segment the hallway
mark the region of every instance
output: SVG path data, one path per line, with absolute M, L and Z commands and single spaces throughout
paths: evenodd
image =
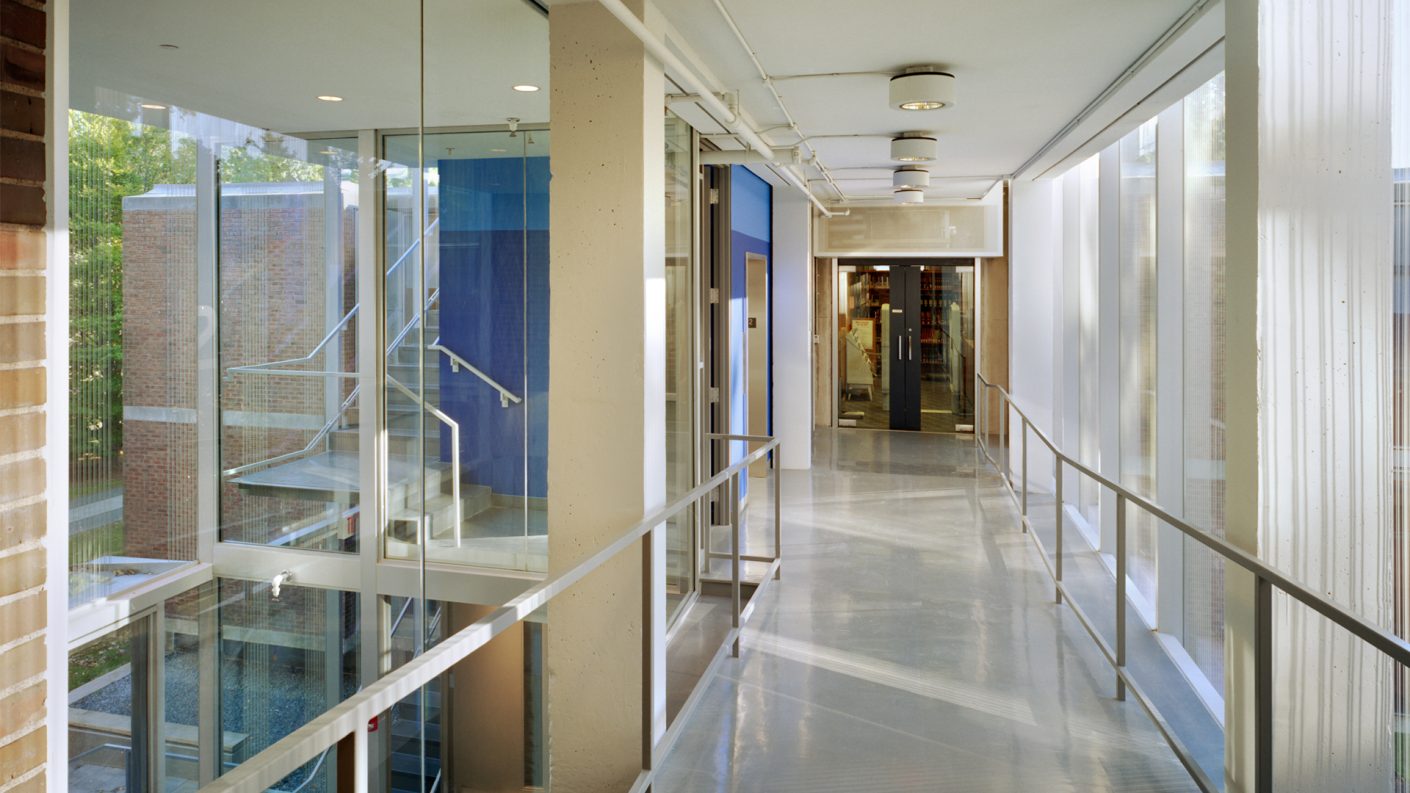
M 850 430 L 822 431 L 817 436 L 813 471 L 788 475 L 784 482 L 784 565 L 781 586 L 768 588 L 744 638 L 741 659 L 725 663 L 665 761 L 657 789 L 671 793 L 691 791 L 1181 791 L 1195 788 L 1136 703 L 1114 701 L 1112 674 L 1072 615 L 1055 605 L 1036 550 L 1020 531 L 1016 513 L 998 478 L 967 437 Z

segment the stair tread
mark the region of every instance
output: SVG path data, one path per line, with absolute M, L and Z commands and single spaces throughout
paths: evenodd
M 236 477 L 230 481 L 239 486 L 311 491 L 358 492 L 360 483 L 360 454 L 348 451 L 329 451 L 303 457 Z M 394 485 L 420 479 L 421 465 L 411 458 L 388 456 L 388 479 Z M 447 464 L 437 461 L 425 464 L 427 468 L 442 473 L 450 468 Z

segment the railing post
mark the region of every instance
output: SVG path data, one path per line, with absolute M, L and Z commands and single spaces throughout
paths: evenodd
M 1116 545 L 1115 554 L 1116 602 L 1115 606 L 1116 622 L 1116 642 L 1115 651 L 1118 670 L 1117 681 L 1117 700 L 1126 700 L 1126 686 L 1121 673 L 1126 664 L 1126 593 L 1127 587 L 1126 564 L 1126 521 L 1127 503 L 1125 495 L 1118 491 L 1116 501 Z
M 1012 488 L 1012 471 L 1010 463 L 1009 449 L 1007 439 L 1008 406 L 1003 393 L 999 391 L 998 398 L 1000 408 L 999 431 L 1000 448 L 1003 462 L 1002 473 L 1007 484 Z
M 775 447 L 773 454 L 774 464 L 774 486 L 773 490 L 774 510 L 774 552 L 775 560 L 781 560 L 781 540 L 782 536 L 781 527 L 781 484 L 783 468 L 781 462 L 781 444 Z M 781 563 L 775 570 L 774 579 L 778 580 L 781 576 Z
M 351 789 L 353 793 L 368 793 L 370 782 L 370 755 L 368 725 L 364 722 L 357 726 L 354 732 L 354 748 L 353 777 Z
M 741 521 L 739 502 L 740 498 L 740 472 L 736 471 L 730 478 L 729 494 L 730 502 L 729 508 L 731 540 L 731 604 L 732 627 L 737 632 L 740 626 L 741 604 L 741 581 L 740 577 L 741 533 L 740 527 Z M 740 651 L 740 643 L 738 633 L 732 645 L 731 656 L 738 658 Z
M 1064 501 L 1063 490 L 1063 481 L 1062 458 L 1055 453 L 1055 580 L 1055 600 L 1057 604 L 1062 604 L 1062 590 L 1061 585 L 1063 574 L 1063 505 Z
M 1255 661 L 1254 666 L 1255 686 L 1255 769 L 1253 790 L 1257 793 L 1271 793 L 1273 789 L 1273 691 L 1272 600 L 1273 584 L 1259 575 L 1256 580 L 1255 623 Z
M 1021 428 L 1021 438 L 1022 442 L 1021 455 L 1021 469 L 1022 479 L 1021 502 L 1022 527 L 1024 532 L 1028 532 L 1028 493 L 1029 489 L 1028 480 L 1028 436 L 1029 422 L 1026 416 L 1020 415 L 1022 421 Z

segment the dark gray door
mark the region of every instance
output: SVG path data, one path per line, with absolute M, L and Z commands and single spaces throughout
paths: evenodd
M 893 266 L 890 272 L 890 298 L 891 302 L 890 331 L 892 345 L 890 367 L 890 406 L 891 428 L 901 430 L 921 430 L 920 374 L 921 368 L 920 331 L 921 297 L 921 274 L 919 268 L 910 266 Z

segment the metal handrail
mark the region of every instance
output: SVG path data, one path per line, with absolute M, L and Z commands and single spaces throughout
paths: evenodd
M 398 334 L 386 348 L 385 353 L 389 355 L 401 344 L 412 329 L 418 325 L 424 315 L 424 311 L 429 309 L 439 297 L 440 289 L 438 285 L 429 295 L 423 307 L 423 312 L 419 313 L 412 317 Z
M 319 443 L 324 440 L 341 418 L 351 406 L 358 396 L 360 391 L 360 385 L 354 387 L 339 408 L 317 432 L 304 448 L 270 458 L 224 470 L 221 474 L 225 477 L 229 477 L 289 460 L 301 457 L 312 452 Z
M 451 431 L 452 497 L 455 520 L 455 536 L 457 549 L 462 546 L 463 536 L 463 507 L 461 499 L 460 434 L 460 426 L 456 421 L 412 391 L 391 375 L 387 375 L 386 381 L 416 403 L 424 410 L 448 426 Z M 423 514 L 423 529 L 422 536 L 423 548 L 429 549 L 430 536 L 429 523 Z M 425 494 L 423 485 L 422 494 L 424 504 Z
M 352 781 L 355 793 L 367 792 L 370 761 L 368 721 L 406 698 L 505 631 L 519 623 L 638 541 L 654 542 L 668 520 L 725 486 L 733 493 L 732 538 L 737 558 L 742 526 L 738 508 L 739 478 L 750 464 L 779 449 L 781 443 L 776 438 L 722 470 L 669 505 L 650 514 L 570 569 L 540 583 L 305 724 L 201 789 L 199 793 L 260 793 L 311 759 L 317 753 L 351 736 L 357 773 Z M 740 636 L 759 599 L 781 568 L 781 554 L 774 559 L 751 604 L 735 610 L 734 624 L 681 712 L 685 714 L 699 699 L 702 686 L 710 681 L 716 664 L 726 650 L 737 658 Z M 649 788 L 659 768 L 658 761 L 678 739 L 684 719 L 678 717 L 659 742 L 644 741 L 641 771 L 632 787 L 633 792 Z M 647 609 L 657 608 L 665 590 L 664 570 L 656 565 L 642 565 L 643 597 Z M 650 620 L 642 626 L 643 657 L 653 659 L 649 675 L 665 675 L 658 656 L 648 651 L 656 637 Z M 655 714 L 643 707 L 643 729 L 648 736 Z M 734 563 L 732 587 L 739 588 L 739 563 Z
M 397 630 L 409 611 L 410 607 L 414 601 L 414 598 L 408 597 L 405 602 L 398 615 L 393 621 L 388 632 L 388 636 L 395 636 Z
M 1162 715 L 1126 669 L 1126 622 L 1127 578 L 1126 505 L 1131 504 L 1255 575 L 1254 641 L 1255 757 L 1254 792 L 1269 793 L 1272 789 L 1273 749 L 1273 690 L 1272 593 L 1274 588 L 1308 607 L 1402 665 L 1410 665 L 1410 643 L 1321 596 L 1246 551 L 1171 514 L 1167 510 L 1096 471 L 1064 452 L 1016 405 L 1007 390 L 976 374 L 981 431 L 976 433 L 978 445 L 993 466 L 1000 470 L 1005 485 L 1020 507 L 1022 526 L 1040 550 L 1045 569 L 1054 582 L 1057 603 L 1066 602 L 1117 673 L 1117 699 L 1124 699 L 1129 688 L 1199 787 L 1208 793 L 1219 790 L 1174 733 Z M 1116 494 L 1115 603 L 1116 621 L 1115 648 L 1109 646 L 1063 584 L 1063 466 L 1067 466 Z M 1028 516 L 1028 434 L 1034 434 L 1055 457 L 1055 562 L 1050 566 L 1047 553 Z M 987 438 L 989 427 L 987 388 L 997 391 L 1000 402 L 1000 439 L 1007 439 L 1008 414 L 1012 411 L 1022 421 L 1020 489 L 1015 490 L 1010 444 L 1005 441 L 1002 466 L 990 453 Z
M 461 367 L 466 368 L 480 379 L 498 391 L 500 395 L 501 406 L 507 408 L 511 402 L 518 404 L 522 402 L 522 398 L 515 395 L 481 370 L 471 364 L 461 356 L 443 345 L 439 335 L 434 342 L 428 346 L 427 350 L 440 352 L 448 357 L 453 372 L 458 372 Z
M 354 305 L 343 317 L 308 354 L 297 358 L 228 368 L 226 372 L 261 373 L 310 362 L 345 328 L 352 318 L 360 310 L 360 303 Z M 331 375 L 351 375 L 355 377 L 355 373 L 335 372 L 312 372 L 306 374 Z M 283 372 L 275 371 L 274 374 L 304 374 L 301 372 Z
M 227 372 L 286 374 L 301 374 L 331 376 L 336 375 L 356 377 L 356 373 L 338 372 L 310 372 L 278 371 L 284 367 L 310 362 L 326 347 L 360 310 L 360 302 L 353 306 L 308 354 L 295 358 L 278 361 L 234 367 L 230 367 Z M 421 238 L 413 242 L 385 272 L 384 277 L 392 275 L 440 222 L 438 216 L 426 229 Z

